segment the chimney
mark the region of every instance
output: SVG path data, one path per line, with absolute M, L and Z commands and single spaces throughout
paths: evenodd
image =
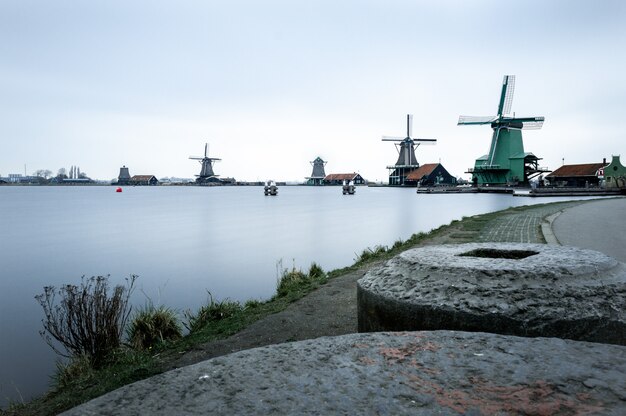
M 603 158 L 603 164 L 606 165 L 606 158 Z

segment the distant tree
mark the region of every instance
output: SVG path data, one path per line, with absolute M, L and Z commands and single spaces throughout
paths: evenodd
M 65 168 L 61 168 L 58 170 L 57 177 L 57 178 L 62 179 L 66 179 L 68 178 L 66 169 Z
M 35 172 L 34 175 L 35 176 L 42 178 L 47 179 L 52 176 L 52 171 L 45 169 L 40 169 Z

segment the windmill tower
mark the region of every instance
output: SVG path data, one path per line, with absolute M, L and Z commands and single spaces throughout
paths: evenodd
M 204 157 L 198 157 L 190 156 L 189 159 L 198 160 L 202 165 L 200 174 L 195 176 L 197 176 L 196 183 L 216 182 L 220 182 L 219 175 L 215 175 L 213 169 L 213 163 L 222 159 L 216 158 L 208 158 L 208 142 L 205 145 Z
M 130 181 L 131 178 L 129 172 L 129 168 L 124 165 L 120 168 L 120 172 L 118 178 L 117 184 L 120 185 L 127 185 Z
M 315 160 L 310 162 L 313 167 L 313 169 L 310 177 L 304 178 L 307 179 L 307 185 L 323 185 L 323 181 L 326 176 L 325 171 L 325 166 L 327 162 L 322 159 L 319 155 Z
M 473 182 L 479 185 L 528 185 L 528 180 L 534 176 L 550 170 L 538 167 L 539 158 L 533 154 L 524 152 L 521 129 L 540 129 L 545 119 L 544 117 L 531 117 L 517 118 L 511 114 L 511 109 L 515 84 L 515 75 L 505 75 L 504 77 L 497 115 L 484 117 L 464 116 L 459 117 L 458 125 L 479 125 L 490 124 L 493 132 L 490 148 L 488 154 L 476 159 L 474 168 L 465 173 L 471 173 Z
M 405 138 L 397 137 L 383 136 L 382 141 L 394 141 L 399 154 L 398 160 L 395 165 L 387 166 L 389 173 L 389 185 L 404 185 L 405 179 L 408 174 L 420 166 L 415 157 L 415 148 L 423 143 L 428 144 L 434 144 L 437 139 L 418 139 L 412 138 L 412 115 L 407 115 L 407 135 Z

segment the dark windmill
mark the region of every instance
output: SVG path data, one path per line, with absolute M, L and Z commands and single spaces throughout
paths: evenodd
M 412 138 L 412 115 L 407 115 L 407 135 L 405 138 L 397 137 L 383 136 L 381 141 L 390 141 L 397 142 L 395 144 L 399 154 L 396 164 L 391 166 L 387 166 L 389 173 L 389 185 L 404 185 L 406 177 L 410 172 L 420 167 L 415 155 L 415 148 L 424 143 L 433 145 L 436 139 L 420 139 Z
M 471 116 L 459 116 L 458 125 L 490 125 L 493 132 L 489 153 L 475 160 L 474 169 L 469 169 L 467 173 L 471 173 L 474 184 L 481 185 L 515 185 L 520 184 L 527 185 L 530 178 L 543 172 L 550 172 L 545 168 L 540 168 L 538 164 L 539 158 L 532 153 L 525 153 L 524 149 L 521 130 L 540 129 L 544 123 L 545 117 L 526 117 L 520 118 L 510 114 L 515 84 L 515 75 L 504 75 L 500 99 L 496 116 L 477 117 Z
M 320 158 L 322 157 L 317 157 L 314 161 L 310 162 L 313 167 L 313 169 L 310 177 L 307 177 L 307 185 L 323 185 L 324 179 L 326 177 L 325 170 L 325 166 L 327 162 Z
M 219 176 L 214 174 L 213 167 L 214 162 L 222 159 L 216 158 L 212 158 L 208 157 L 208 143 L 206 143 L 205 148 L 204 157 L 198 157 L 190 156 L 189 159 L 196 160 L 200 162 L 202 166 L 200 174 L 195 176 L 197 176 L 196 183 L 218 182 L 222 181 L 217 177 Z

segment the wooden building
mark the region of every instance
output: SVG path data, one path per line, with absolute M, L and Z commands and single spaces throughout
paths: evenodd
M 612 156 L 612 160 L 610 164 L 603 168 L 604 179 L 606 188 L 609 189 L 619 188 L 620 189 L 626 189 L 626 167 L 621 164 L 620 160 L 620 156 Z
M 362 185 L 367 182 L 362 178 L 360 174 L 356 173 L 339 173 L 337 174 L 327 174 L 323 181 L 324 185 L 343 185 L 343 182 L 346 181 L 348 182 L 353 181 L 354 185 Z
M 564 165 L 560 167 L 546 176 L 545 179 L 549 182 L 550 186 L 561 187 L 576 187 L 580 188 L 592 186 L 599 186 L 600 182 L 600 178 L 599 177 L 602 169 L 606 166 L 606 162 L 602 163 L 577 164 L 569 165 Z
M 132 185 L 156 185 L 158 184 L 158 180 L 155 176 L 151 175 L 135 175 L 130 178 L 129 184 Z
M 450 174 L 440 163 L 431 163 L 429 164 L 424 164 L 409 173 L 406 177 L 404 183 L 407 186 L 433 186 L 456 185 L 456 178 Z

